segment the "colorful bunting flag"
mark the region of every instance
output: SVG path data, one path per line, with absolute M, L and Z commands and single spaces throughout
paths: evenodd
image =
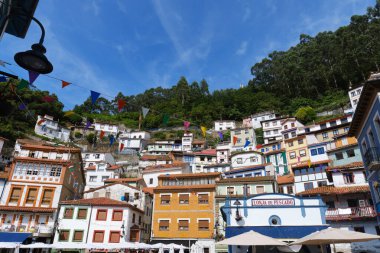
M 142 107 L 143 118 L 145 118 L 148 112 L 149 112 L 149 108 Z
M 310 168 L 312 164 L 310 159 L 309 161 L 308 159 L 308 167 Z
M 163 119 L 163 125 L 167 126 L 166 125 L 168 124 L 170 117 L 170 115 L 166 114 L 164 114 Z
M 71 84 L 72 83 L 67 82 L 62 80 L 62 88 L 63 88 Z
M 85 128 L 85 130 L 89 129 L 90 125 L 91 127 L 91 122 L 88 120 L 87 120 Z
M 28 81 L 27 81 L 23 79 L 21 79 L 21 80 L 17 86 L 17 90 L 21 90 L 27 88 L 29 85 Z
M 72 115 L 76 113 L 72 111 L 68 111 L 64 113 L 64 117 L 67 117 Z
M 219 131 L 218 134 L 221 141 L 223 141 L 223 133 Z
M 252 143 L 248 140 L 246 140 L 244 147 L 245 148 L 247 147 Z
M 299 156 L 297 158 L 298 160 L 298 164 L 300 161 L 301 157 Z
M 29 71 L 29 83 L 32 84 L 33 84 L 34 81 L 38 78 L 39 74 L 39 73 L 32 71 L 29 70 L 28 73 Z
M 55 98 L 50 96 L 46 96 L 42 98 L 44 99 L 43 100 L 48 103 L 50 103 L 56 100 L 55 99 Z
M 188 130 L 190 126 L 190 122 L 188 121 L 184 121 L 184 129 L 187 130 Z
M 113 142 L 114 144 L 115 138 L 113 135 L 109 135 L 108 138 L 109 136 L 110 146 L 112 146 Z
M 99 98 L 100 94 L 99 92 L 93 91 L 91 89 L 91 95 L 92 105 L 94 105 L 95 104 L 97 99 Z
M 38 121 L 37 124 L 40 125 L 45 122 L 45 119 L 42 119 Z
M 43 130 L 41 131 L 45 131 L 46 129 L 46 125 L 42 125 L 41 129 Z
M 236 137 L 235 135 L 233 138 L 233 145 L 235 145 L 238 139 L 237 135 Z
M 120 145 L 119 152 L 121 152 L 124 148 L 124 143 L 121 143 Z
M 27 108 L 25 104 L 23 103 L 21 103 L 18 108 L 21 110 L 26 110 Z
M 205 126 L 201 126 L 201 129 L 203 137 L 206 137 L 206 133 L 207 129 Z
M 258 149 L 262 148 L 262 144 L 258 144 L 257 146 L 256 144 L 256 149 Z
M 99 136 L 100 140 L 101 139 L 104 137 L 105 133 L 102 129 Z
M 0 82 L 6 82 L 7 81 L 5 76 L 0 76 Z
M 120 112 L 126 104 L 126 101 L 122 99 L 119 99 L 118 102 L 118 111 Z

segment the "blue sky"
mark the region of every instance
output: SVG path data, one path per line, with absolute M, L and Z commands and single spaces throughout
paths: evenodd
M 39 2 L 35 15 L 44 24 L 46 31 L 45 45 L 47 49 L 47 55 L 55 67 L 52 75 L 87 88 L 72 86 L 61 89 L 60 82 L 46 77 L 39 77 L 35 83 L 38 88 L 56 93 L 65 106 L 66 111 L 76 104 L 82 103 L 90 94 L 88 88 L 109 96 L 115 96 L 119 90 L 127 95 L 137 94 L 149 88 L 160 86 L 169 87 L 175 84 L 181 76 L 185 76 L 189 82 L 199 81 L 204 77 L 208 82 L 211 90 L 238 87 L 240 83 L 246 84 L 251 77 L 250 67 L 274 50 L 285 50 L 298 42 L 300 33 L 315 35 L 320 31 L 334 30 L 343 25 L 347 25 L 352 15 L 365 13 L 368 6 L 373 6 L 376 0 L 264 0 L 236 1 L 218 0 L 170 1 L 84 0 L 51 0 Z M 26 38 L 21 39 L 5 34 L 0 42 L 0 59 L 12 63 L 9 69 L 26 79 L 28 74 L 14 63 L 13 56 L 16 52 L 28 50 L 31 44 L 38 42 L 40 34 L 38 26 L 32 23 Z

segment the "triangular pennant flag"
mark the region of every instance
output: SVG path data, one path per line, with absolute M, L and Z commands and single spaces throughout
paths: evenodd
M 167 126 L 166 125 L 168 124 L 170 117 L 170 115 L 166 114 L 164 114 L 163 119 L 163 125 Z
M 233 138 L 233 145 L 235 145 L 238 139 L 237 135 L 236 137 L 235 135 Z
M 120 145 L 119 152 L 121 152 L 124 148 L 124 143 L 121 143 Z
M 308 159 L 308 167 L 310 168 L 312 164 L 310 159 L 309 161 Z
M 55 99 L 54 97 L 46 96 L 42 98 L 44 99 L 43 100 L 48 103 L 50 103 L 56 100 Z
M 40 125 L 44 122 L 45 122 L 45 119 L 42 119 L 38 121 L 37 124 Z
M 85 128 L 85 130 L 89 129 L 90 125 L 91 127 L 91 122 L 88 120 L 87 120 Z
M 219 131 L 218 134 L 221 141 L 223 141 L 223 133 Z
M 143 117 L 144 119 L 149 111 L 149 108 L 142 107 L 142 111 Z
M 119 99 L 118 102 L 118 111 L 120 112 L 126 104 L 126 101 L 122 99 Z
M 110 145 L 111 147 L 114 142 L 115 140 L 115 137 L 112 135 L 109 135 Z
M 184 121 L 184 126 L 185 130 L 189 130 L 188 129 L 190 126 L 190 122 L 188 121 Z
M 104 137 L 105 133 L 102 129 L 99 136 L 100 140 L 101 139 Z
M 93 106 L 98 98 L 99 98 L 100 94 L 99 92 L 93 91 L 91 89 L 91 98 L 92 104 Z
M 17 86 L 17 90 L 21 90 L 27 88 L 29 85 L 28 81 L 27 81 L 23 79 L 22 79 Z
M 201 126 L 201 129 L 203 137 L 206 137 L 206 133 L 207 129 L 205 126 Z
M 0 76 L 0 82 L 6 82 L 7 81 L 5 76 Z
M 62 80 L 62 88 L 63 88 L 71 84 L 72 83 L 67 82 Z
M 38 78 L 39 74 L 39 73 L 32 71 L 29 70 L 28 73 L 29 71 L 29 83 L 32 84 L 33 84 L 34 81 Z
M 46 125 L 45 124 L 43 125 L 42 126 L 41 128 L 43 132 L 44 131 L 46 130 Z
M 249 146 L 251 142 L 248 140 L 246 140 L 244 147 L 245 148 Z
M 73 111 L 68 111 L 64 113 L 64 117 L 67 117 L 72 115 L 75 114 Z
M 26 110 L 27 108 L 25 104 L 23 103 L 21 103 L 18 108 L 21 110 Z

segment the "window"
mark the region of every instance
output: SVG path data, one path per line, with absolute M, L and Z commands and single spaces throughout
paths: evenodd
M 294 143 L 293 145 L 293 141 L 292 141 L 288 143 L 288 147 L 293 147 Z
M 107 209 L 98 209 L 97 212 L 96 220 L 105 221 L 106 221 L 107 217 Z
M 325 153 L 325 151 L 323 147 L 321 147 L 317 149 L 318 151 L 319 156 L 320 155 Z
M 349 131 L 349 127 L 345 127 L 344 130 L 345 133 Z
M 330 127 L 336 126 L 337 125 L 336 121 L 331 121 L 330 123 Z
M 209 202 L 209 198 L 208 194 L 198 194 L 198 204 L 208 204 Z
M 376 234 L 379 235 L 380 235 L 380 226 L 375 226 Z
M 355 156 L 355 152 L 354 149 L 351 149 L 346 151 L 348 157 L 354 157 Z
M 97 178 L 97 176 L 91 176 L 90 175 L 89 182 L 96 182 Z
M 358 232 L 365 233 L 365 228 L 362 226 L 358 227 L 354 227 L 354 231 Z
M 295 128 L 295 123 L 293 121 L 291 124 L 292 129 L 294 126 Z
M 296 158 L 296 153 L 294 151 L 289 153 L 290 159 L 292 159 Z
M 103 182 L 108 179 L 109 179 L 109 176 L 102 176 L 102 180 L 101 178 L 102 182 Z
M 264 186 L 256 186 L 256 192 L 257 194 L 261 194 L 264 193 Z
M 95 158 L 98 159 L 100 158 L 100 154 L 95 154 Z
M 199 220 L 198 223 L 198 230 L 203 231 L 209 230 L 209 220 Z
M 284 139 L 289 139 L 289 135 L 288 134 L 284 134 Z
M 333 130 L 333 135 L 335 136 L 339 134 L 339 130 L 338 129 L 334 129 L 336 130 Z
M 77 219 L 86 219 L 87 217 L 87 209 L 83 208 L 79 208 L 78 210 Z
M 104 230 L 100 231 L 102 230 L 95 230 L 93 236 L 93 242 L 98 243 L 103 243 L 104 237 L 104 232 L 105 234 Z
M 136 217 L 135 213 L 133 213 L 132 218 L 132 223 L 135 223 L 136 219 Z
M 351 97 L 355 96 L 355 91 L 351 91 L 351 93 L 350 91 Z
M 326 127 L 326 123 L 322 124 L 320 126 L 321 129 L 325 129 Z
M 69 236 L 70 232 L 69 230 L 59 230 L 59 236 L 58 240 L 61 241 L 67 241 L 69 240 Z
M 348 208 L 349 207 L 351 208 L 358 207 L 358 200 L 356 199 L 347 199 Z
M 300 157 L 302 157 L 306 156 L 306 150 L 304 149 L 300 150 L 299 153 Z
M 341 160 L 345 157 L 343 157 L 343 153 L 342 152 L 339 152 L 335 153 L 336 160 Z
M 119 243 L 120 241 L 120 231 L 110 231 L 109 239 L 109 243 Z
M 124 193 L 124 201 L 129 202 L 130 201 L 130 197 L 128 192 L 126 193 Z
M 37 197 L 37 195 L 38 189 L 36 188 L 30 188 L 29 187 L 28 192 L 27 198 L 25 203 L 31 205 L 29 204 L 34 205 L 35 201 Z
M 304 189 L 306 190 L 313 189 L 313 183 L 311 182 L 307 182 L 309 183 L 304 183 Z
M 139 215 L 138 224 L 141 225 L 142 221 L 142 217 L 140 216 Z
M 293 186 L 287 186 L 287 193 L 289 194 L 293 194 Z
M 170 204 L 170 200 L 171 196 L 169 195 L 161 195 L 161 204 L 164 205 L 168 205 Z
M 354 182 L 354 174 L 351 172 L 345 172 L 347 173 L 343 173 L 343 177 L 345 185 L 346 184 L 353 184 Z
M 257 162 L 257 157 L 252 156 L 251 158 L 250 156 L 250 162 Z
M 269 123 L 265 123 L 265 127 L 269 127 Z
M 322 133 L 323 140 L 324 139 L 328 139 L 328 134 L 329 133 L 326 132 Z
M 284 125 L 284 130 L 287 130 L 288 129 L 288 125 Z
M 299 139 L 298 142 L 298 144 L 303 144 L 304 143 L 303 139 Z
M 204 249 L 203 247 L 203 253 L 210 253 L 210 252 L 209 248 L 205 247 Z
M 159 220 L 159 230 L 162 231 L 168 231 L 169 229 L 169 220 Z
M 189 195 L 187 194 L 179 194 L 179 204 L 189 204 Z
M 275 121 L 271 124 L 274 126 L 278 125 L 277 124 L 277 122 Z
M 233 195 L 234 193 L 234 187 L 227 187 L 227 194 L 229 195 Z
M 178 230 L 183 231 L 188 231 L 189 227 L 189 221 L 187 220 L 179 220 L 178 223 Z
M 53 193 L 54 193 L 53 189 L 45 189 L 43 193 L 43 196 L 41 201 L 41 205 L 46 205 L 50 206 L 53 198 Z
M 291 132 L 291 135 L 292 137 L 296 137 L 296 132 Z
M 52 167 L 50 171 L 50 176 L 55 177 L 60 177 L 62 168 L 60 167 Z
M 76 242 L 81 242 L 83 241 L 83 237 L 84 231 L 74 230 L 73 241 Z
M 71 219 L 73 218 L 74 208 L 65 208 L 64 213 L 64 214 L 63 218 L 66 219 Z
M 317 155 L 317 149 L 311 149 L 311 156 L 313 156 Z
M 86 154 L 85 157 L 85 159 L 88 159 L 89 158 L 89 154 Z
M 335 207 L 335 202 L 333 201 L 326 201 L 326 205 L 328 208 L 329 209 L 334 209 Z
M 112 217 L 112 221 L 122 221 L 123 214 L 123 210 L 113 210 Z
M 138 200 L 139 198 L 140 197 L 138 192 L 135 192 L 134 195 L 135 200 Z
M 317 182 L 318 186 L 318 187 L 327 186 L 327 182 L 325 181 L 319 181 Z
M 276 226 L 277 225 L 281 225 L 281 219 L 276 215 L 272 215 L 269 219 L 269 224 L 272 225 Z
M 237 164 L 242 164 L 243 162 L 242 163 L 242 158 L 237 158 Z
M 150 178 L 149 180 L 149 184 L 153 184 L 153 178 Z

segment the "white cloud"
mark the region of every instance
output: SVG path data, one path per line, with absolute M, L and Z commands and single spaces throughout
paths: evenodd
M 84 4 L 84 9 L 85 11 L 89 11 L 93 13 L 96 16 L 98 16 L 100 12 L 100 10 L 99 1 L 97 0 L 93 0 L 89 1 L 86 1 L 85 6 Z
M 245 7 L 244 10 L 244 14 L 242 18 L 243 22 L 247 21 L 250 17 L 251 15 L 251 9 L 249 7 Z
M 238 55 L 244 55 L 246 53 L 248 45 L 248 42 L 247 41 L 243 41 L 240 45 L 238 49 L 236 50 L 235 54 Z

